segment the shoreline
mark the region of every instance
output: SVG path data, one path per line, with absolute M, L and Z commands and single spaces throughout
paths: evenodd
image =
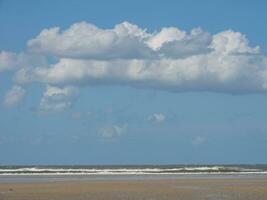
M 267 173 L 181 173 L 177 174 L 172 173 L 168 174 L 12 174 L 6 175 L 0 174 L 0 183 L 15 183 L 42 182 L 65 181 L 81 181 L 102 180 L 110 180 L 108 181 L 117 180 L 159 180 L 194 179 L 251 179 L 267 179 Z

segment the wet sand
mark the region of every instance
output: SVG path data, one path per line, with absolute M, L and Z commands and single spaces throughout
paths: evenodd
M 96 180 L 74 181 L 39 182 L 35 183 L 0 183 L 0 200 L 267 200 L 267 179 L 172 179 L 167 180 Z

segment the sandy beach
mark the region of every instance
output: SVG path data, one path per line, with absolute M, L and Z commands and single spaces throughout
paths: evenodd
M 0 183 L 0 199 L 3 200 L 88 200 L 86 199 L 95 200 L 169 200 L 267 200 L 267 179 L 244 179 L 190 179 L 146 180 L 96 180 L 74 181 L 66 181 L 23 183 Z

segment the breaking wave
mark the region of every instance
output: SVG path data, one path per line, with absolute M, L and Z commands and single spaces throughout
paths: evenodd
M 263 173 L 267 173 L 267 165 L 259 165 L 233 166 L 224 166 L 220 165 L 212 166 L 188 166 L 184 165 L 180 166 L 171 165 L 167 166 L 156 166 L 151 166 L 0 166 L 0 175 L 76 175 L 118 175 L 127 175 L 160 174 L 196 174 L 203 173 L 201 174 L 210 173 Z

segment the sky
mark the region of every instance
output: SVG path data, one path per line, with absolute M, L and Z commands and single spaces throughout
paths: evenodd
M 29 0 L 0 0 L 0 164 L 168 164 L 243 164 L 267 163 L 267 94 L 267 48 L 266 1 L 224 1 L 220 0 L 190 1 L 149 1 L 116 1 L 54 0 L 41 1 Z

